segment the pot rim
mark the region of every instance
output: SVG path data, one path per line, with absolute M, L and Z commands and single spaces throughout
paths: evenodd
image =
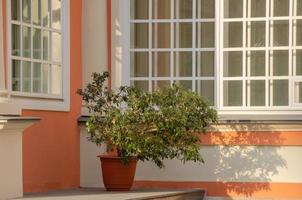
M 102 158 L 115 159 L 121 159 L 122 157 L 114 155 L 97 155 L 96 157 Z M 138 160 L 137 157 L 134 156 L 130 157 L 134 160 Z

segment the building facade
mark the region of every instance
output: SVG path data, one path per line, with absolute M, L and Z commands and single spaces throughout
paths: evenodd
M 218 111 L 220 123 L 210 127 L 207 135 L 200 138 L 203 145 L 200 151 L 205 160 L 205 164 L 188 163 L 184 164 L 177 161 L 166 161 L 166 169 L 157 169 L 152 163 L 139 163 L 135 180 L 135 188 L 206 188 L 209 198 L 239 198 L 243 197 L 260 198 L 302 198 L 302 163 L 299 158 L 302 152 L 302 0 L 296 0 L 34 0 L 1 0 L 0 16 L 0 116 L 15 115 L 41 118 L 40 122 L 25 130 L 23 134 L 23 189 L 25 193 L 80 187 L 97 187 L 103 185 L 99 181 L 100 174 L 98 161 L 95 156 L 103 150 L 87 142 L 84 125 L 78 122 L 79 117 L 87 114 L 76 91 L 90 81 L 91 72 L 109 71 L 111 75 L 109 83 L 110 87 L 115 88 L 121 85 L 134 85 L 148 91 L 177 82 L 185 87 L 202 95 Z

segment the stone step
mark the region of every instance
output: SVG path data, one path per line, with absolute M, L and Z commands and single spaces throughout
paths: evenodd
M 156 195 L 155 195 L 147 197 L 135 198 L 131 200 L 205 200 L 206 194 L 207 193 L 203 190 L 199 189 L 193 189 L 195 190 L 191 190 L 176 192 L 168 194 Z

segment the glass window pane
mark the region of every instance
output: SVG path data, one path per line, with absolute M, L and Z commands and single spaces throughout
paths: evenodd
M 252 51 L 250 54 L 250 73 L 251 76 L 265 76 L 266 69 L 265 62 L 265 51 Z
M 225 22 L 224 25 L 224 46 L 225 48 L 230 47 L 242 47 L 243 42 L 243 23 L 241 22 Z
M 215 0 L 197 0 L 197 18 L 215 18 Z
M 208 105 L 214 106 L 215 99 L 215 95 L 214 93 L 215 89 L 215 84 L 214 80 L 200 80 L 196 81 L 196 89 L 197 93 L 198 93 L 210 104 Z
M 53 65 L 51 67 L 51 93 L 56 95 L 60 95 L 61 94 L 62 78 L 62 71 L 61 66 Z
M 243 88 L 242 81 L 224 81 L 223 90 L 224 99 L 223 97 L 224 102 L 224 106 L 241 106 L 243 105 L 243 101 L 242 99 L 243 95 L 242 88 Z
M 42 74 L 41 73 L 41 63 L 34 63 L 33 66 L 33 92 L 36 93 L 41 93 Z
M 21 89 L 21 68 L 20 64 L 21 64 L 19 60 L 12 60 L 12 90 L 15 91 L 20 91 Z
M 49 54 L 50 53 L 49 48 L 50 36 L 50 32 L 46 31 L 43 31 L 43 59 L 45 60 L 49 60 L 50 57 Z
M 273 75 L 276 76 L 284 76 L 288 75 L 288 71 L 289 67 L 288 68 L 289 63 L 289 59 L 288 54 L 289 54 L 287 50 L 277 50 L 273 51 Z
M 157 90 L 159 88 L 169 87 L 170 85 L 170 81 L 166 80 L 160 80 L 156 81 L 152 81 L 152 85 L 153 91 Z
M 30 23 L 31 19 L 31 15 L 30 11 L 31 5 L 31 0 L 22 0 L 22 16 L 23 22 Z
M 31 37 L 30 28 L 28 27 L 23 26 L 23 31 L 22 35 L 23 43 L 23 57 L 31 57 Z
M 145 91 L 149 91 L 148 81 L 131 81 L 131 86 L 133 86 Z
M 154 23 L 152 26 L 152 33 L 153 31 L 152 40 L 152 47 L 155 48 L 170 48 L 170 23 Z M 144 38 L 146 37 L 145 35 Z
M 296 53 L 296 75 L 302 75 L 302 50 L 297 50 Z
M 31 92 L 31 63 L 26 61 L 21 62 L 23 63 L 22 70 L 22 92 Z
M 296 30 L 297 28 L 296 41 L 297 39 L 296 44 L 298 46 L 302 46 L 302 20 L 297 20 L 297 26 Z
M 148 19 L 149 12 L 148 0 L 132 0 L 130 1 L 131 5 L 131 19 Z
M 201 77 L 210 77 L 215 75 L 215 70 L 214 66 L 215 60 L 215 52 L 197 52 L 196 59 L 196 76 Z
M 224 17 L 227 18 L 242 18 L 243 16 L 243 0 L 224 0 Z
M 152 5 L 153 13 L 152 18 L 155 19 L 170 19 L 171 17 L 171 4 L 170 0 L 152 0 Z
M 193 15 L 193 0 L 175 0 L 175 18 L 178 19 L 191 19 Z
M 41 24 L 41 0 L 32 0 L 33 5 L 32 6 L 32 10 L 33 24 L 38 25 L 40 25 Z M 46 1 L 47 0 L 42 0 L 42 1 Z
M 266 15 L 266 0 L 250 0 L 251 4 L 251 17 L 265 17 Z
M 131 77 L 148 77 L 148 65 L 149 61 L 148 56 L 148 52 L 135 52 L 131 53 Z
M 289 0 L 274 0 L 274 16 L 288 16 L 289 14 Z
M 266 95 L 265 86 L 265 80 L 251 80 L 250 83 L 250 105 L 253 106 L 265 106 L 265 93 Z
M 45 93 L 49 93 L 49 82 L 50 78 L 49 80 L 50 72 L 50 65 L 46 64 L 44 64 L 42 70 L 42 77 L 43 81 L 42 84 L 42 92 Z
M 33 28 L 33 58 L 37 59 L 41 59 L 41 30 Z
M 295 103 L 297 103 L 301 104 L 302 102 L 302 82 L 296 82 L 295 84 L 296 88 L 295 92 L 296 90 L 295 99 Z
M 59 33 L 53 32 L 52 33 L 52 43 L 51 47 L 52 51 L 52 61 L 59 62 L 60 64 L 61 60 L 61 54 L 62 56 L 61 49 L 61 35 Z
M 175 42 L 174 46 L 177 48 L 192 48 L 192 23 L 175 23 L 175 30 L 174 35 L 175 33 L 174 39 L 175 37 Z
M 12 24 L 12 34 L 11 32 L 12 36 L 12 55 L 15 56 L 20 56 L 21 54 L 21 44 L 20 37 L 21 39 L 20 32 L 20 27 L 21 26 L 17 25 Z
M 146 23 L 137 23 L 135 24 L 131 24 L 131 48 L 148 48 L 148 34 L 149 36 L 148 29 L 148 24 Z
M 289 91 L 288 84 L 288 80 L 274 80 L 273 83 L 273 106 L 288 106 L 288 101 L 289 103 L 288 96 L 289 98 L 288 91 Z
M 242 76 L 242 72 L 243 56 L 242 52 L 238 52 L 240 51 L 236 52 L 224 52 L 224 66 L 223 70 L 224 74 L 224 77 L 237 77 Z
M 178 80 L 174 82 L 178 85 L 179 85 L 184 88 L 188 90 L 192 90 L 192 81 L 190 80 Z
M 274 36 L 273 45 L 276 46 L 288 46 L 289 44 L 289 21 L 285 20 L 275 21 L 274 22 L 273 28 L 274 32 L 273 38 Z
M 197 42 L 197 47 L 200 48 L 214 48 L 215 46 L 215 23 L 213 22 L 203 22 L 201 23 L 197 23 L 197 34 L 196 38 Z
M 61 29 L 61 0 L 52 0 L 52 28 L 59 29 Z
M 266 39 L 265 41 L 266 31 L 266 23 L 264 22 L 251 22 L 251 46 L 254 47 L 264 47 L 265 45 Z
M 302 14 L 302 0 L 297 0 L 297 15 L 301 16 Z
M 166 77 L 170 76 L 170 52 L 153 52 L 152 55 L 152 71 L 153 77 Z
M 20 6 L 21 8 L 20 1 L 22 0 L 11 0 L 11 19 L 13 20 L 20 21 L 20 14 L 21 10 Z
M 49 27 L 50 23 L 50 10 L 49 1 L 47 0 L 42 0 L 42 18 L 43 26 L 48 27 Z
M 192 52 L 175 52 L 174 55 L 174 76 L 177 77 L 191 77 L 192 75 Z

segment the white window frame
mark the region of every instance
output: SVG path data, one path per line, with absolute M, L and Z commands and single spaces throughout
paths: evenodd
M 13 57 L 11 53 L 11 17 L 11 0 L 7 0 L 7 22 L 7 61 L 8 71 L 7 78 L 8 84 L 9 97 L 12 103 L 19 105 L 23 109 L 41 110 L 60 111 L 70 111 L 70 0 L 62 0 L 61 17 L 61 27 L 62 61 L 61 65 L 62 67 L 62 74 L 61 95 L 43 94 L 28 93 L 22 92 L 18 92 L 12 91 L 12 61 Z
M 289 80 L 289 93 L 291 94 L 289 98 L 289 106 L 285 106 L 279 107 L 275 106 L 257 107 L 223 107 L 223 78 L 222 67 L 216 67 L 219 66 L 223 66 L 223 61 L 222 57 L 223 51 L 223 34 L 220 34 L 223 29 L 223 7 L 222 5 L 224 1 L 220 0 L 216 0 L 215 11 L 216 28 L 215 33 L 216 50 L 215 67 L 216 72 L 215 85 L 219 85 L 215 89 L 215 102 L 218 113 L 221 119 L 250 120 L 298 120 L 302 120 L 302 104 L 294 104 L 293 94 L 292 93 L 294 81 L 300 81 L 302 78 L 296 76 Z M 113 86 L 117 87 L 121 85 L 130 85 L 130 21 L 131 23 L 130 14 L 130 0 L 124 1 L 112 1 L 112 55 L 112 60 Z M 264 49 L 281 49 L 292 50 L 301 49 L 301 47 L 294 47 L 291 45 L 288 47 L 264 47 Z M 281 19 L 294 19 L 293 23 L 296 23 L 296 19 L 302 19 L 302 16 L 296 16 L 292 17 L 273 17 L 274 20 Z M 295 28 L 291 28 L 290 34 L 294 34 L 293 40 L 295 40 L 296 34 Z M 255 20 L 267 21 L 271 17 L 263 17 Z M 290 67 L 295 61 L 292 56 L 289 56 Z M 290 2 L 294 2 L 296 6 L 296 0 L 290 0 Z M 293 10 L 292 3 L 290 3 L 290 9 Z M 233 19 L 225 19 L 225 21 L 233 21 Z M 244 0 L 246 6 L 249 0 Z M 289 26 L 291 27 L 292 23 L 290 21 Z M 266 21 L 266 26 L 270 25 Z M 243 80 L 248 77 L 240 78 Z M 269 38 L 267 34 L 265 38 Z M 271 76 L 267 78 L 271 80 Z M 242 90 L 246 90 L 245 86 Z M 290 35 L 289 42 L 291 42 Z M 243 29 L 244 32 L 247 29 Z M 240 48 L 236 48 L 238 51 Z

